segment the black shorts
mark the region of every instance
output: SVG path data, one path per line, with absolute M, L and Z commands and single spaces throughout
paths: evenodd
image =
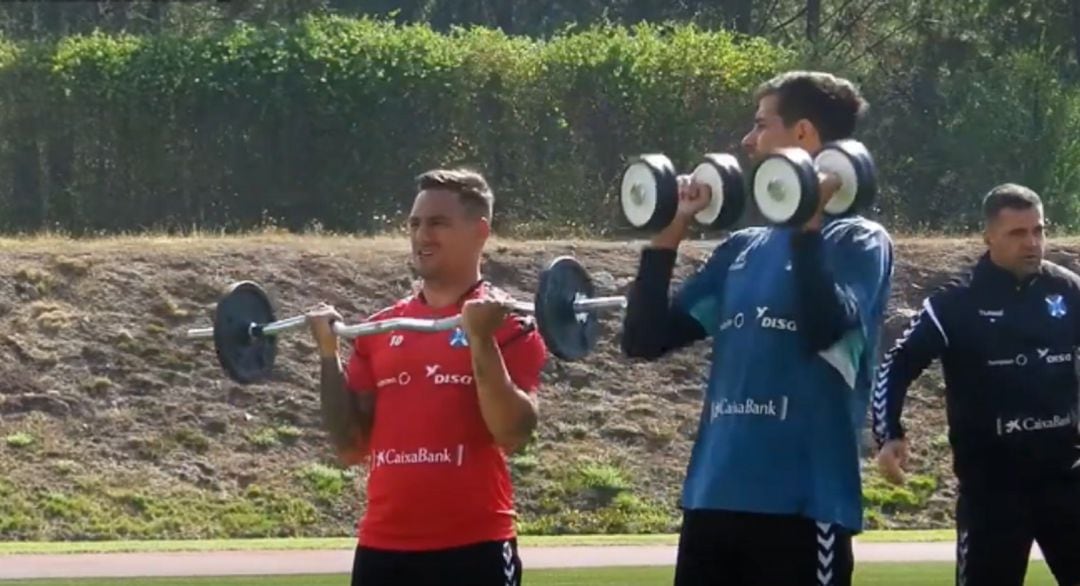
M 818 523 L 805 517 L 706 510 L 686 510 L 684 514 L 677 556 L 675 586 L 773 586 L 788 585 L 847 586 L 851 584 L 853 569 L 852 543 L 850 531 L 838 526 Z
M 458 586 L 465 584 L 480 586 L 521 586 L 522 563 L 519 557 L 516 538 L 508 541 L 496 541 L 442 550 L 414 552 L 387 551 L 359 546 L 356 551 L 352 574 L 351 586 Z
M 1080 479 L 1062 481 L 1035 489 L 1023 489 L 1003 487 L 968 487 L 961 484 L 957 506 L 957 559 L 956 584 L 963 586 L 1023 586 L 1033 542 L 1038 544 L 1052 573 L 1060 584 L 1072 586 L 1080 583 Z

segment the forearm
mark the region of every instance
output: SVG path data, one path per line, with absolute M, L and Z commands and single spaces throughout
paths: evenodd
M 883 368 L 878 375 L 878 386 L 872 399 L 872 428 L 875 441 L 879 447 L 891 440 L 902 439 L 907 435 L 902 423 L 902 413 L 908 387 L 910 382 L 907 378 L 900 375 L 904 365 L 893 362 L 889 364 L 883 364 Z
M 489 431 L 497 443 L 508 451 L 514 451 L 526 442 L 537 425 L 538 415 L 536 406 L 532 398 L 514 385 L 508 372 L 500 350 L 493 337 L 469 340 L 473 370 L 481 414 Z
M 904 404 L 909 387 L 944 349 L 947 343 L 943 330 L 934 322 L 932 305 L 929 299 L 924 302 L 923 309 L 913 317 L 902 335 L 884 356 L 874 378 L 874 390 L 872 400 L 872 427 L 876 441 L 879 446 L 890 440 L 905 438 L 905 431 L 901 419 Z
M 824 243 L 821 233 L 815 230 L 799 233 L 793 236 L 792 247 L 792 269 L 796 280 L 798 313 L 797 322 L 812 351 L 817 352 L 827 349 L 834 344 L 849 330 L 859 326 L 858 308 L 854 297 L 842 293 L 833 275 L 826 265 L 824 255 Z
M 689 231 L 690 219 L 682 216 L 676 216 L 670 224 L 655 235 L 651 240 L 650 245 L 654 248 L 670 250 L 676 250 Z
M 906 434 L 902 421 L 902 414 L 908 389 L 929 362 L 925 355 L 911 356 L 917 351 L 922 350 L 910 342 L 921 342 L 916 339 L 902 342 L 890 350 L 884 357 L 875 377 L 875 386 L 872 398 L 871 410 L 872 414 L 872 429 L 876 443 L 880 446 L 891 440 L 904 438 Z
M 354 399 L 346 386 L 345 378 L 339 358 L 335 355 L 321 357 L 320 390 L 320 402 L 323 425 L 330 437 L 332 444 L 340 453 L 365 448 L 370 428 L 371 420 L 355 408 Z
M 643 251 L 637 276 L 632 284 L 628 294 L 621 335 L 621 347 L 627 356 L 637 358 L 657 358 L 672 350 L 689 344 L 705 337 L 706 333 L 693 317 L 671 305 L 668 292 L 676 258 L 675 250 L 652 247 Z

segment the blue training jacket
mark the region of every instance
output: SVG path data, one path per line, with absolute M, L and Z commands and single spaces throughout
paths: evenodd
M 627 355 L 654 359 L 705 337 L 712 337 L 712 356 L 705 398 L 684 486 L 683 508 L 800 515 L 822 523 L 840 524 L 853 532 L 862 531 L 860 436 L 866 419 L 881 324 L 889 296 L 893 262 L 892 241 L 881 225 L 857 216 L 828 220 L 820 232 L 801 233 L 789 228 L 749 228 L 738 231 L 716 248 L 708 262 L 667 298 L 676 255 L 674 250 L 644 249 L 639 272 L 630 290 L 621 341 Z

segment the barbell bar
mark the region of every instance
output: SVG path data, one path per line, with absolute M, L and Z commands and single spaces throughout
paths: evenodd
M 266 292 L 253 281 L 241 281 L 230 286 L 215 307 L 212 327 L 187 329 L 187 339 L 213 339 L 219 363 L 232 380 L 244 384 L 266 380 L 276 358 L 276 339 L 279 334 L 305 327 L 307 322 L 304 315 L 275 321 L 273 306 Z M 626 296 L 595 297 L 595 285 L 581 263 L 571 256 L 560 256 L 541 272 L 537 291 L 532 302 L 506 301 L 505 306 L 509 312 L 534 315 L 538 330 L 552 354 L 564 360 L 572 361 L 586 356 L 595 346 L 599 332 L 596 311 L 626 307 Z M 462 316 L 458 315 L 436 319 L 410 318 L 392 318 L 349 325 L 337 322 L 332 325 L 335 335 L 347 339 L 396 331 L 439 332 L 454 330 L 460 327 Z
M 460 325 L 461 315 L 437 319 L 409 318 L 394 318 L 372 322 L 366 322 L 353 325 L 345 325 L 339 322 L 334 322 L 331 327 L 338 337 L 347 339 L 399 330 L 425 332 L 435 332 L 451 330 Z M 247 336 L 274 335 L 306 327 L 306 316 L 296 316 L 264 324 L 249 323 Z M 524 302 L 510 301 L 503 304 L 508 311 L 520 313 L 533 313 L 534 304 Z M 188 329 L 187 334 L 188 339 L 205 338 L 213 338 L 214 327 Z

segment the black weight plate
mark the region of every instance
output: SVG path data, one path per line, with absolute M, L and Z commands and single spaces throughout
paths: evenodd
M 263 325 L 275 321 L 272 305 L 267 294 L 255 283 L 248 281 L 234 283 L 216 306 L 213 319 L 214 341 L 219 363 L 231 379 L 244 385 L 266 379 L 271 372 L 276 355 L 276 336 L 251 336 L 248 331 L 252 323 Z
M 661 154 L 644 154 L 629 162 L 623 173 L 620 188 L 620 201 L 624 217 L 633 227 L 656 231 L 667 226 L 673 220 L 678 204 L 678 192 L 677 177 L 674 166 L 668 158 Z
M 722 154 L 707 154 L 702 163 L 694 170 L 693 177 L 696 181 L 707 183 L 715 192 L 716 186 L 721 186 L 720 198 L 712 200 L 707 208 L 698 213 L 695 218 L 698 222 L 717 229 L 726 229 L 732 226 L 741 218 L 745 205 L 745 182 L 740 164 L 733 155 L 720 153 Z
M 844 184 L 832 197 L 826 207 L 826 213 L 837 216 L 853 213 L 871 206 L 876 195 L 876 166 L 867 148 L 860 142 L 853 139 L 844 139 L 825 144 L 815 159 L 815 166 L 821 170 L 837 173 Z
M 577 260 L 569 256 L 557 257 L 541 274 L 534 301 L 537 326 L 549 350 L 561 359 L 570 361 L 580 359 L 592 351 L 599 336 L 599 327 L 595 311 L 574 313 L 574 301 L 579 298 L 591 298 L 595 296 L 595 288 L 586 270 Z
M 817 173 L 812 159 L 804 150 L 796 148 L 780 149 L 761 160 L 755 167 L 753 177 L 753 193 L 758 209 L 767 220 L 774 224 L 790 226 L 799 226 L 806 223 L 816 212 L 818 200 L 818 186 Z

